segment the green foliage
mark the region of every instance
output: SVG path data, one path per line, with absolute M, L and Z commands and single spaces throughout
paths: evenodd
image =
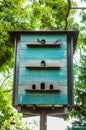
M 8 67 L 12 67 L 13 65 L 13 45 L 10 41 L 9 38 L 8 31 L 13 30 L 64 30 L 66 19 L 67 8 L 68 4 L 67 1 L 63 0 L 50 0 L 52 1 L 48 0 L 34 0 L 30 2 L 29 0 L 29 2 L 25 0 L 4 0 L 0 1 L 0 20 L 1 18 L 0 25 L 0 45 L 1 49 L 0 54 L 0 71 L 6 69 L 6 65 L 8 65 Z M 67 29 L 70 29 L 70 23 L 71 25 L 73 21 L 73 17 L 74 11 L 71 11 L 70 15 L 68 19 L 69 23 Z
M 12 116 L 13 116 L 12 110 L 11 106 L 7 105 L 9 104 L 9 102 L 8 98 L 5 97 L 7 97 L 7 93 L 5 92 L 4 91 L 4 90 L 0 88 L 0 128 L 1 130 L 3 125 L 4 125 L 6 118 L 7 120 Z M 9 110 L 9 111 L 8 112 L 8 110 Z
M 25 0 L 19 0 L 21 1 L 13 0 L 4 0 L 0 1 L 0 70 L 2 70 L 6 69 L 7 64 L 10 67 L 14 66 L 13 65 L 13 59 L 12 61 L 13 55 L 13 46 L 11 42 L 10 43 L 9 38 L 8 31 L 12 30 L 16 30 L 25 29 L 27 28 L 26 24 L 27 24 L 25 20 L 26 20 L 26 17 L 27 19 L 29 15 L 27 15 L 27 12 L 25 8 L 23 8 L 23 2 L 25 2 Z
M 13 117 L 14 118 L 17 120 L 18 124 L 20 124 L 19 118 L 20 120 L 21 116 L 20 114 L 17 114 L 17 112 L 11 105 L 11 101 L 12 97 L 11 99 L 12 95 L 12 73 L 11 75 L 12 71 L 13 70 L 8 69 L 8 70 L 0 74 L 0 82 L 1 80 L 0 85 L 0 130 L 6 130 L 4 129 L 9 130 L 10 130 L 10 123 Z
M 78 77 L 76 78 L 78 78 L 75 83 L 75 94 L 76 98 L 75 96 L 76 105 L 74 109 L 75 116 L 77 117 L 79 124 L 84 125 L 82 124 L 86 125 L 86 57 L 83 53 L 83 55 L 81 55 L 81 67 L 79 67 L 78 73 Z
M 70 114 L 71 117 L 76 117 L 79 122 L 79 123 L 84 124 L 84 122 L 86 115 L 86 95 L 86 71 L 82 68 L 86 68 L 86 54 L 85 56 L 86 48 L 86 32 L 83 30 L 86 30 L 86 15 L 85 11 L 81 11 L 80 14 L 82 26 L 75 22 L 73 18 L 73 14 L 77 11 L 75 10 L 70 10 L 70 12 L 68 18 L 66 17 L 67 13 L 68 5 L 67 1 L 63 0 L 32 0 L 28 2 L 27 0 L 0 0 L 0 71 L 4 73 L 0 74 L 3 75 L 4 79 L 2 77 L 1 81 L 2 80 L 0 87 L 0 129 L 3 130 L 5 129 L 8 130 L 10 129 L 10 122 L 14 117 L 18 123 L 17 122 L 17 127 L 20 128 L 21 122 L 21 115 L 18 115 L 14 110 L 10 104 L 11 104 L 11 100 L 12 92 L 11 93 L 12 85 L 12 77 L 11 72 L 9 68 L 13 68 L 14 56 L 13 44 L 10 41 L 8 31 L 13 30 L 64 30 L 66 22 L 66 18 L 68 23 L 67 28 L 67 30 L 70 30 L 71 25 L 72 26 L 82 31 L 79 36 L 79 38 L 77 46 L 77 53 L 79 49 L 80 51 L 81 49 L 81 62 L 79 65 L 75 64 L 74 66 L 75 70 L 74 72 L 76 80 L 75 83 L 75 99 L 76 105 L 72 110 Z M 72 3 L 73 5 L 77 5 L 73 2 Z M 24 129 L 30 129 L 25 127 L 24 127 Z M 86 1 L 86 0 L 82 0 L 85 1 Z

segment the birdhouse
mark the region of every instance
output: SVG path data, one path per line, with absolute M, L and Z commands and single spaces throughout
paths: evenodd
M 15 55 L 14 74 L 13 95 L 13 105 L 16 106 L 22 105 L 23 106 L 33 106 L 31 105 L 45 106 L 45 107 L 50 105 L 53 106 L 53 105 L 58 106 L 60 105 L 65 106 L 72 106 L 73 104 L 73 55 L 77 41 L 78 33 L 77 31 L 10 31 L 9 33 L 15 47 Z

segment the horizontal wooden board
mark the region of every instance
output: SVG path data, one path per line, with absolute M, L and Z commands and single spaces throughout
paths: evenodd
M 52 67 L 56 67 L 60 66 L 60 68 L 66 68 L 67 66 L 67 59 L 51 60 L 46 59 L 48 60 L 44 59 L 46 60 L 40 60 L 30 59 L 32 60 L 28 59 L 23 59 L 21 60 L 20 61 L 19 68 L 20 66 L 20 68 L 28 66 L 36 66 L 40 67 L 41 66 L 41 62 L 44 61 L 45 61 L 46 65 L 46 67 L 51 66 Z
M 24 85 L 18 86 L 18 94 L 25 94 L 25 93 L 27 89 L 29 93 L 30 90 L 36 91 L 36 90 L 40 90 L 40 93 L 42 91 L 47 92 L 47 89 L 49 93 L 49 91 L 52 92 L 53 92 L 53 90 L 59 90 L 59 93 L 62 94 L 67 94 L 67 86 L 58 86 L 57 84 L 53 83 L 53 88 L 51 91 L 50 87 L 50 83 L 45 83 L 45 89 L 43 90 L 42 88 L 41 90 L 40 83 L 34 83 L 36 85 L 36 89 L 34 90 L 32 88 L 33 83 L 30 83 L 26 86 Z M 56 91 L 54 91 L 54 92 L 55 92 Z
M 35 76 L 39 78 L 39 76 L 45 76 L 43 77 L 52 76 L 56 76 L 58 80 L 59 75 L 60 76 L 65 77 L 63 76 L 67 77 L 67 68 L 62 68 L 55 70 L 31 70 L 27 68 L 19 68 L 19 76 L 33 76 L 34 77 Z
M 35 48 L 54 48 L 55 49 L 56 47 L 57 50 L 61 49 L 59 50 L 63 49 L 67 49 L 67 43 L 65 42 L 61 42 L 60 45 L 56 44 L 55 44 L 52 42 L 47 42 L 47 44 L 41 44 L 39 43 L 38 45 L 38 43 L 34 41 L 35 42 L 31 41 L 33 42 L 29 41 L 31 42 L 20 42 L 20 47 L 21 51 L 23 49 L 28 49 L 28 50 L 33 48 L 37 49 Z
M 20 60 L 25 59 L 23 58 L 28 59 L 63 59 L 67 58 L 67 51 L 63 50 L 55 50 L 51 49 L 53 50 L 47 49 L 46 48 L 42 50 L 40 49 L 38 49 L 38 51 L 34 49 L 32 52 L 32 50 L 28 51 L 29 50 L 24 50 L 20 51 Z
M 35 92 L 36 93 L 30 92 L 29 93 L 23 94 L 19 94 L 18 97 L 18 104 L 41 104 L 39 105 L 44 104 L 56 104 L 54 105 L 59 104 L 59 105 L 61 104 L 65 105 L 63 104 L 68 104 L 68 99 L 67 95 L 63 94 L 60 95 L 60 94 L 57 93 L 59 92 L 55 93 L 51 93 L 47 94 L 45 91 L 45 93 L 41 93 Z
M 19 79 L 19 85 L 26 85 L 30 83 L 28 82 L 34 82 L 32 83 L 37 82 L 57 82 L 58 85 L 67 85 L 67 76 L 63 75 L 60 76 L 60 74 L 57 78 L 57 76 L 43 76 L 37 75 L 39 76 L 33 75 L 31 76 L 20 76 Z
M 53 34 L 55 35 L 49 34 L 51 35 L 47 34 L 43 34 L 39 35 L 40 34 L 35 34 L 31 35 L 33 34 L 29 35 L 23 35 L 25 34 L 21 35 L 20 41 L 35 41 L 36 42 L 38 38 L 40 40 L 45 39 L 47 41 L 52 41 L 61 40 L 63 43 L 63 41 L 67 41 L 67 35 L 66 34 L 62 35 Z

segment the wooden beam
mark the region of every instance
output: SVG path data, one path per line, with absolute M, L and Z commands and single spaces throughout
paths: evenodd
M 43 109 L 40 115 L 40 130 L 47 130 L 47 113 L 46 115 L 44 110 Z
M 86 7 L 72 7 L 69 9 L 86 9 Z

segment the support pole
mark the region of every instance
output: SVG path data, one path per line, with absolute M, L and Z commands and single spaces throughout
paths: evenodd
M 43 109 L 40 115 L 40 130 L 47 130 L 47 116 L 44 110 Z

